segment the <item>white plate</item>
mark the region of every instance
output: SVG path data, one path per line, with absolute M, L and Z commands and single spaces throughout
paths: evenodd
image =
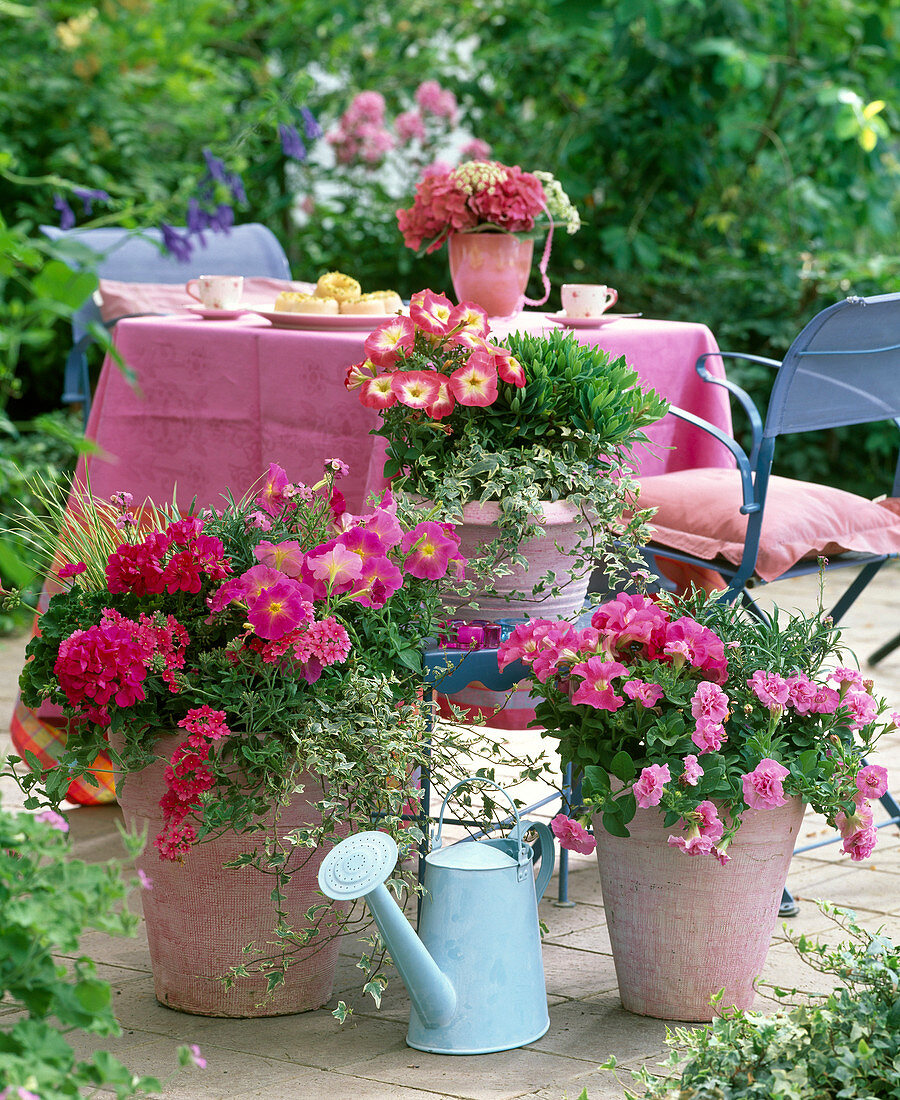
M 205 319 L 218 320 L 225 320 L 234 319 L 244 314 L 249 311 L 249 307 L 242 307 L 235 309 L 218 309 L 210 308 L 200 305 L 186 305 L 184 308 L 196 314 Z
M 251 311 L 269 320 L 274 327 L 291 329 L 340 331 L 357 330 L 372 331 L 379 325 L 390 319 L 388 315 L 340 314 L 318 314 L 281 311 L 265 311 L 258 308 Z
M 595 328 L 623 319 L 630 319 L 642 317 L 641 313 L 622 314 L 608 313 L 592 318 L 570 318 L 562 311 L 556 314 L 548 314 L 548 320 L 573 329 Z

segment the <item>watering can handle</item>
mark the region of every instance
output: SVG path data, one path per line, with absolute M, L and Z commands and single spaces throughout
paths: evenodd
M 441 805 L 436 832 L 432 836 L 432 847 L 435 851 L 441 847 L 441 835 L 444 813 L 450 798 L 460 787 L 474 782 L 486 784 L 493 787 L 506 797 L 512 808 L 515 819 L 515 826 L 511 835 L 517 839 L 519 856 L 518 861 L 520 868 L 526 863 L 524 844 L 520 818 L 514 801 L 506 790 L 494 781 L 481 776 L 475 776 L 458 781 L 447 793 Z
M 532 829 L 536 831 L 540 840 L 540 867 L 535 882 L 535 890 L 537 901 L 541 900 L 551 877 L 555 864 L 555 841 L 554 836 L 550 828 L 542 822 L 524 819 L 519 824 L 520 833 L 517 838 L 521 840 L 528 831 Z

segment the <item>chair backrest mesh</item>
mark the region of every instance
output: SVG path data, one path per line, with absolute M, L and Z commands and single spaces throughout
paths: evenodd
M 778 371 L 769 403 L 763 435 L 769 438 L 782 434 L 876 421 L 900 416 L 900 293 L 864 298 L 849 298 L 825 309 L 809 322 L 790 347 Z

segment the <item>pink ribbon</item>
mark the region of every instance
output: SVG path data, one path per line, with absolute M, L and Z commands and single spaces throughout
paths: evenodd
M 540 305 L 546 302 L 549 296 L 551 288 L 551 283 L 546 273 L 551 252 L 554 223 L 545 202 L 541 201 L 541 205 L 549 220 L 548 232 L 539 267 L 544 293 L 543 298 L 535 300 L 525 297 L 524 302 L 530 305 Z

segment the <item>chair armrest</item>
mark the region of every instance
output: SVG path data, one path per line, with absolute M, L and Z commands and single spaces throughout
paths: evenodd
M 734 456 L 741 479 L 743 502 L 739 512 L 746 515 L 760 511 L 760 504 L 756 495 L 751 462 L 743 448 L 733 438 L 705 419 L 671 404 L 667 415 L 673 415 L 710 434 L 727 448 Z
M 705 360 L 710 357 L 729 358 L 738 358 L 778 368 L 781 363 L 763 357 L 740 353 L 712 352 L 703 354 L 696 360 L 695 369 L 703 381 L 721 386 L 738 400 L 749 420 L 752 436 L 752 443 L 749 459 L 751 464 L 755 465 L 762 439 L 762 419 L 751 397 L 744 389 L 728 379 L 714 376 L 705 368 Z

